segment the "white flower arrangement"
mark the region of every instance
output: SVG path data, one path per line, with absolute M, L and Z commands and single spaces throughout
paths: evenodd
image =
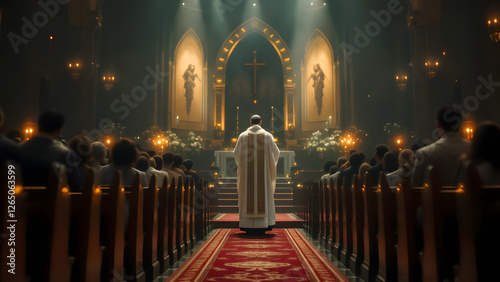
M 185 150 L 187 154 L 196 155 L 198 155 L 203 148 L 202 143 L 203 139 L 199 136 L 195 135 L 195 133 L 193 132 L 189 132 L 188 135 L 186 142 Z
M 339 148 L 339 144 L 340 144 L 339 140 L 341 132 L 340 130 L 335 130 L 331 135 L 324 137 L 320 131 L 313 132 L 307 143 L 306 148 L 310 153 L 322 153 L 331 151 L 332 152 L 337 152 Z

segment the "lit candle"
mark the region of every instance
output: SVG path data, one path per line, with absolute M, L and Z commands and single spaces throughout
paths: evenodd
M 179 116 L 176 116 L 176 126 L 178 129 L 179 125 Z
M 332 123 L 332 116 L 329 116 L 328 123 L 328 128 L 330 128 Z
M 274 133 L 274 109 L 273 111 L 274 107 L 272 105 L 271 110 L 272 110 L 271 117 L 272 115 L 271 122 L 271 132 Z

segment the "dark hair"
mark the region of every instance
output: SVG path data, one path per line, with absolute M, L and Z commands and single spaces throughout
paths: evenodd
M 139 154 L 135 144 L 131 139 L 125 138 L 117 142 L 113 147 L 111 151 L 111 156 L 112 162 L 116 165 L 125 165 L 132 166 L 137 159 Z
M 455 132 L 459 130 L 463 119 L 462 114 L 461 112 L 456 109 L 453 108 L 448 106 L 445 106 L 438 110 L 436 118 L 437 123 L 442 127 L 445 132 L 455 131 L 453 132 Z
M 349 153 L 349 155 L 351 155 L 356 152 L 357 152 L 357 151 L 353 149 L 354 150 L 350 150 Z
M 78 163 L 82 164 L 86 164 L 91 159 L 92 155 L 91 142 L 89 138 L 84 135 L 77 135 L 70 140 L 68 144 L 74 153 L 79 157 L 81 161 Z
M 324 172 L 327 173 L 328 173 L 331 166 L 336 165 L 336 162 L 334 161 L 327 161 L 324 165 Z
M 45 112 L 39 117 L 38 122 L 38 126 L 39 132 L 48 133 L 52 133 L 62 128 L 65 120 L 63 115 L 53 110 Z
M 96 141 L 94 142 L 93 142 L 91 147 L 93 156 L 95 161 L 102 162 L 106 157 L 107 149 L 105 145 L 102 142 Z
M 477 127 L 472 140 L 471 153 L 471 159 L 477 162 L 486 161 L 490 163 L 495 169 L 500 169 L 500 129 L 499 125 L 491 121 L 487 121 L 482 123 Z
M 193 161 L 190 159 L 186 159 L 183 163 L 183 164 L 186 168 L 188 171 L 192 169 L 193 165 Z
M 356 167 L 354 168 L 358 169 L 360 165 L 364 162 L 365 158 L 365 155 L 361 153 L 357 152 L 354 152 L 350 157 L 349 161 L 351 165 L 351 167 Z
M 251 124 L 256 125 L 254 124 L 259 124 L 262 120 L 262 118 L 260 116 L 256 115 L 255 115 L 251 117 Z
M 337 172 L 338 168 L 337 165 L 332 165 L 329 169 L 329 174 L 331 175 Z
M 149 166 L 149 160 L 144 156 L 139 156 L 138 160 L 137 158 L 136 167 L 137 169 L 144 172 L 148 170 Z
M 167 164 L 168 165 L 174 162 L 174 154 L 171 152 L 167 152 L 162 156 L 164 164 Z
M 162 157 L 158 155 L 154 155 L 153 158 L 154 158 L 156 163 L 156 167 L 154 167 L 158 170 L 162 170 L 163 166 L 163 161 Z
M 178 168 L 182 165 L 183 159 L 183 157 L 181 155 L 177 154 L 175 155 L 174 156 L 174 161 L 173 166 Z
M 382 160 L 382 164 L 383 168 L 385 171 L 389 171 L 391 172 L 397 169 L 399 165 L 398 164 L 398 154 L 395 152 L 387 152 L 384 156 Z
M 380 159 L 378 160 L 382 160 L 384 156 L 389 150 L 389 148 L 384 144 L 380 144 L 376 146 L 375 151 L 375 156 L 376 156 Z
M 338 158 L 337 163 L 337 165 L 339 168 L 343 165 L 348 161 L 347 158 L 343 157 L 339 157 L 341 158 Z

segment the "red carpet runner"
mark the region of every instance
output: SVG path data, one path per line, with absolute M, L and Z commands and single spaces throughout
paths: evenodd
M 218 218 L 212 221 L 219 221 L 234 222 L 238 222 L 239 220 L 239 214 L 237 213 L 230 213 L 226 214 L 223 214 Z M 292 221 L 303 221 L 292 216 L 291 214 L 287 213 L 277 213 L 276 216 L 276 220 L 277 222 Z
M 269 231 L 263 236 L 249 236 L 237 229 L 219 229 L 206 243 L 201 246 L 191 258 L 187 261 L 173 274 L 166 281 L 277 281 L 281 280 L 292 281 L 348 281 L 303 235 L 295 229 L 276 229 Z

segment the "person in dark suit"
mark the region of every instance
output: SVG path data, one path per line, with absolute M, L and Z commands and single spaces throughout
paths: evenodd
M 356 152 L 351 155 L 349 159 L 350 167 L 346 169 L 340 173 L 337 179 L 338 183 L 337 184 L 340 188 L 343 184 L 345 180 L 346 185 L 348 186 L 352 185 L 352 182 L 353 176 L 358 174 L 360 166 L 364 163 L 365 159 L 365 155 L 362 153 Z
M 389 153 L 389 149 L 386 145 L 382 144 L 376 145 L 374 158 L 376 163 L 372 168 L 367 171 L 371 173 L 372 179 L 372 184 L 374 185 L 378 185 L 378 180 L 380 172 L 384 171 L 382 161 L 384 156 L 388 151 Z
M 5 117 L 3 112 L 1 108 L 0 109 L 0 165 L 4 165 L 6 161 L 13 161 L 18 162 L 20 158 L 20 150 L 18 145 L 4 135 L 3 133 L 5 121 Z
M 63 115 L 53 110 L 44 113 L 39 117 L 38 124 L 38 128 L 39 134 L 27 141 L 21 144 L 21 168 L 23 183 L 27 186 L 45 186 L 47 182 L 49 173 L 52 167 L 52 163 L 56 162 L 64 165 L 68 176 L 68 182 L 70 185 L 78 183 L 78 177 L 74 168 L 68 167 L 66 161 L 69 149 L 61 144 L 57 140 L 61 134 L 62 128 L 65 120 Z

